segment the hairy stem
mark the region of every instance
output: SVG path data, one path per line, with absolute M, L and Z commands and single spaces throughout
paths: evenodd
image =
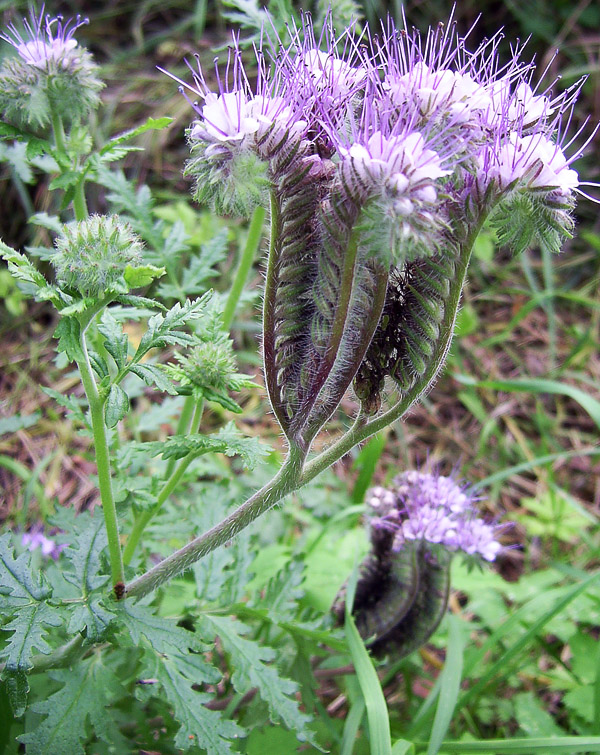
M 461 246 L 461 252 L 456 265 L 456 272 L 446 304 L 438 341 L 428 367 L 412 388 L 389 410 L 370 421 L 360 412 L 351 429 L 335 443 L 305 465 L 307 449 L 292 445 L 285 463 L 273 480 L 256 493 L 221 522 L 173 554 L 149 571 L 126 586 L 125 597 L 141 598 L 186 569 L 198 560 L 229 540 L 284 497 L 307 483 L 346 454 L 354 446 L 398 419 L 428 390 L 443 365 L 452 339 L 457 311 L 474 242 L 486 217 L 483 213 Z
M 108 541 L 110 563 L 113 586 L 120 582 L 124 582 L 124 575 L 117 516 L 112 487 L 109 446 L 104 415 L 104 400 L 99 394 L 90 362 L 85 335 L 86 330 L 92 318 L 88 318 L 86 325 L 81 328 L 80 344 L 83 357 L 77 361 L 87 399 L 89 404 L 97 466 L 99 487 Z
M 289 493 L 297 489 L 306 453 L 295 446 L 291 446 L 285 462 L 275 477 L 221 522 L 180 549 L 143 575 L 125 587 L 125 597 L 141 598 L 186 569 L 209 552 L 224 544 L 268 510 Z
M 316 374 L 311 381 L 309 391 L 305 401 L 292 424 L 293 431 L 299 436 L 334 365 L 345 330 L 350 309 L 351 295 L 353 289 L 358 248 L 359 232 L 354 229 L 344 259 L 338 299 L 329 339 L 323 358 Z
M 414 385 L 395 405 L 385 412 L 368 422 L 364 415 L 359 414 L 352 428 L 337 441 L 307 464 L 300 480 L 300 486 L 307 483 L 350 451 L 353 447 L 402 417 L 410 408 L 430 387 L 444 364 L 452 339 L 457 312 L 473 245 L 486 217 L 482 216 L 479 222 L 469 235 L 461 249 L 461 254 L 457 261 L 456 273 L 445 308 L 444 317 L 440 326 L 440 334 L 434 352 L 427 368 Z
M 254 211 L 251 220 L 246 241 L 225 307 L 223 315 L 223 323 L 224 329 L 229 330 L 233 321 L 234 314 L 240 298 L 250 270 L 262 238 L 262 230 L 266 213 L 263 207 L 257 206 Z
M 158 496 L 156 503 L 152 508 L 142 512 L 137 517 L 123 553 L 123 560 L 125 564 L 129 564 L 139 543 L 145 527 L 160 510 L 162 506 L 176 488 L 191 462 L 197 457 L 193 452 L 182 459 L 169 476 Z M 190 429 L 191 434 L 198 432 L 203 411 L 203 399 L 196 403 L 195 410 Z

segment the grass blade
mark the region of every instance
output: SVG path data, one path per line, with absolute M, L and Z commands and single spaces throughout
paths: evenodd
M 391 755 L 392 751 L 389 719 L 386 701 L 375 669 L 358 631 L 351 613 L 358 574 L 358 565 L 356 565 L 348 585 L 345 614 L 345 632 L 355 670 L 365 703 L 369 725 L 370 745 L 371 755 Z
M 352 755 L 358 731 L 364 716 L 365 710 L 365 703 L 363 698 L 360 698 L 352 705 L 346 719 L 344 726 L 342 743 L 340 755 Z
M 441 684 L 438 702 L 428 748 L 427 755 L 437 755 L 450 724 L 458 698 L 463 666 L 463 653 L 465 645 L 465 640 L 462 623 L 457 616 L 449 616 L 450 625 L 448 645 L 444 667 L 441 673 Z
M 563 753 L 570 755 L 577 753 L 600 752 L 600 737 L 592 737 L 584 736 L 580 737 L 572 736 L 570 737 L 520 738 L 505 740 L 455 741 L 443 742 L 441 752 L 448 753 L 458 753 L 462 755 L 468 753 L 484 753 L 488 752 L 494 755 L 501 755 L 508 753 L 515 755 L 532 755 L 536 753 L 548 754 Z M 418 752 L 424 750 L 427 745 L 426 743 L 417 743 L 416 747 Z

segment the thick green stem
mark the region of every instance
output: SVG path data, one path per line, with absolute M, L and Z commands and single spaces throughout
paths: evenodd
M 99 487 L 108 541 L 109 554 L 113 586 L 120 582 L 124 582 L 123 564 L 119 538 L 119 532 L 117 516 L 112 487 L 109 449 L 104 414 L 104 401 L 99 395 L 89 358 L 85 336 L 86 327 L 82 327 L 80 342 L 83 357 L 77 361 L 82 381 L 89 405 L 96 457 Z
M 66 140 L 62 118 L 57 113 L 53 112 L 52 115 L 52 126 L 55 144 L 56 147 L 59 152 L 65 155 L 67 154 Z
M 77 221 L 85 220 L 88 216 L 87 204 L 85 194 L 85 182 L 83 178 L 76 184 L 73 199 L 73 205 L 75 216 Z
M 128 585 L 125 591 L 125 597 L 141 598 L 186 569 L 209 552 L 224 544 L 273 506 L 285 496 L 297 488 L 306 454 L 297 447 L 292 446 L 284 463 L 276 476 L 266 485 L 221 522 L 164 560 L 152 569 Z
M 129 564 L 139 543 L 146 526 L 159 511 L 165 502 L 176 488 L 188 467 L 196 457 L 193 453 L 180 460 L 176 468 L 172 471 L 157 498 L 157 502 L 151 509 L 144 511 L 137 517 L 123 553 L 124 564 Z M 203 409 L 203 400 L 196 402 L 195 410 L 190 429 L 190 433 L 196 433 L 200 425 Z
M 250 224 L 246 241 L 225 307 L 223 315 L 223 325 L 225 330 L 230 330 L 234 315 L 250 270 L 262 238 L 262 230 L 266 213 L 263 207 L 257 206 L 254 211 Z

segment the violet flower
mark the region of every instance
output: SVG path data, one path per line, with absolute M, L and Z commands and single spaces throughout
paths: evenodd
M 42 529 L 33 527 L 30 531 L 23 534 L 21 540 L 21 545 L 29 550 L 33 552 L 39 548 L 42 554 L 46 558 L 51 558 L 56 561 L 67 544 L 58 544 L 51 538 L 45 536 Z
M 399 552 L 412 542 L 428 543 L 435 546 L 440 545 L 451 551 L 461 551 L 470 556 L 478 556 L 492 562 L 503 548 L 495 536 L 503 528 L 487 523 L 477 516 L 474 507 L 475 498 L 466 487 L 460 485 L 452 478 L 430 473 L 410 471 L 397 476 L 393 481 L 394 487 L 390 490 L 376 488 L 369 492 L 367 502 L 378 515 L 371 520 L 371 527 L 376 530 L 383 530 L 394 533 L 392 548 L 393 552 Z
M 41 70 L 49 71 L 55 68 L 67 70 L 79 64 L 80 56 L 76 50 L 78 43 L 73 36 L 79 27 L 88 23 L 88 19 L 80 16 L 63 22 L 62 15 L 54 18 L 44 14 L 44 6 L 36 17 L 32 12 L 30 20 L 24 19 L 23 24 L 23 33 L 13 24 L 7 25 L 7 33 L 0 34 L 0 38 L 12 45 L 25 63 Z
M 177 80 L 197 115 L 187 134 L 192 153 L 185 172 L 195 180 L 194 196 L 199 202 L 211 201 L 218 212 L 250 214 L 259 203 L 271 208 L 272 230 L 266 286 L 264 347 L 266 381 L 273 410 L 287 436 L 306 447 L 330 415 L 353 380 L 364 414 L 377 413 L 388 376 L 404 394 L 427 375 L 430 383 L 443 363 L 454 319 L 448 309 L 457 306 L 464 275 L 475 237 L 487 218 L 498 224 L 499 236 L 519 249 L 537 240 L 556 251 L 569 235 L 579 178 L 571 166 L 584 147 L 567 156 L 563 125 L 577 96 L 580 83 L 558 95 L 532 86 L 533 64 L 523 60 L 523 46 L 516 45 L 507 64 L 499 60 L 500 33 L 470 51 L 452 19 L 421 36 L 417 31 L 385 24 L 378 37 L 349 27 L 337 35 L 327 21 L 320 36 L 316 35 L 307 14 L 298 28 L 292 26 L 287 46 L 263 33 L 262 45 L 255 49 L 257 77 L 250 82 L 236 36 L 224 67 L 215 66 L 217 86 L 210 85 L 200 65 L 191 68 L 192 84 Z

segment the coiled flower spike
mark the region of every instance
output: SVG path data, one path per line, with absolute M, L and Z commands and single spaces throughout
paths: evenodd
M 537 239 L 556 251 L 572 227 L 571 213 L 579 180 L 570 163 L 561 146 L 563 117 L 577 97 L 578 85 L 557 96 L 532 86 L 533 65 L 522 60 L 523 47 L 516 47 L 507 65 L 499 62 L 499 34 L 470 52 L 452 20 L 429 31 L 423 39 L 416 30 L 396 29 L 390 20 L 377 40 L 350 27 L 337 35 L 328 23 L 317 39 L 309 16 L 304 16 L 300 28 L 292 27 L 290 45 L 270 44 L 267 33 L 255 54 L 258 73 L 256 85 L 250 86 L 236 37 L 222 77 L 217 67 L 218 92 L 210 90 L 201 68 L 192 71 L 193 85 L 181 84 L 201 100 L 193 104 L 197 116 L 188 133 L 192 157 L 185 171 L 196 180 L 195 197 L 202 201 L 212 198 L 218 210 L 249 212 L 256 203 L 270 201 L 271 239 L 265 292 L 263 344 L 266 380 L 274 413 L 291 442 L 307 449 L 353 381 L 365 416 L 379 412 L 387 378 L 393 379 L 402 401 L 413 402 L 431 385 L 446 357 L 472 244 L 486 219 L 492 216 L 502 238 L 519 249 Z
M 503 528 L 491 525 L 476 516 L 473 495 L 452 478 L 426 472 L 408 471 L 396 477 L 391 488 L 375 487 L 367 493 L 367 503 L 373 514 L 370 520 L 371 551 L 360 567 L 353 611 L 359 633 L 375 653 L 381 653 L 392 647 L 401 658 L 425 643 L 435 630 L 446 612 L 449 592 L 450 561 L 453 554 L 460 553 L 471 559 L 494 561 L 502 548 L 495 535 Z M 339 622 L 343 619 L 346 595 L 345 586 L 335 600 L 333 611 Z

